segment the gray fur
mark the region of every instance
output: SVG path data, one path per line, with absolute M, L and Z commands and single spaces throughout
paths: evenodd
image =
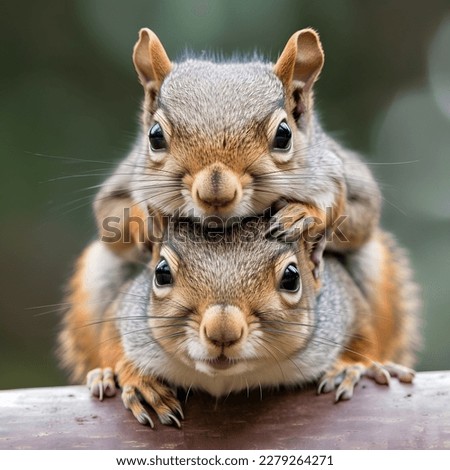
M 190 59 L 174 66 L 173 70 L 166 79 L 161 87 L 159 104 L 166 113 L 176 131 L 195 135 L 202 135 L 214 139 L 217 134 L 231 133 L 245 134 L 246 128 L 255 126 L 263 122 L 277 108 L 282 108 L 284 104 L 284 94 L 282 84 L 273 73 L 271 64 L 259 62 L 239 63 L 215 63 L 208 61 Z

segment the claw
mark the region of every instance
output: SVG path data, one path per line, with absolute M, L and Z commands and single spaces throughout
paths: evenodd
M 133 413 L 133 414 L 136 418 L 140 424 L 147 425 L 149 425 L 152 429 L 154 428 L 154 424 L 153 421 L 146 411 L 137 415 Z
M 328 393 L 334 390 L 338 386 L 342 383 L 344 376 L 343 371 L 335 371 L 333 370 L 326 374 L 322 379 L 318 387 L 317 393 L 319 394 L 324 393 Z
M 351 399 L 353 395 L 355 386 L 357 385 L 363 375 L 373 379 L 377 384 L 386 385 L 390 384 L 391 375 L 397 377 L 401 382 L 410 383 L 414 377 L 414 371 L 406 367 L 392 363 L 381 364 L 374 362 L 369 366 L 359 363 L 355 363 L 351 365 L 344 363 L 336 366 L 324 376 L 318 386 L 317 393 L 328 393 L 337 387 L 335 398 L 335 402 Z
M 389 385 L 390 381 L 390 375 L 388 371 L 385 367 L 375 361 L 371 366 L 366 368 L 364 375 L 372 379 L 377 383 L 381 385 Z
M 173 423 L 179 428 L 181 428 L 181 424 L 177 417 L 176 416 L 172 414 L 168 414 L 167 417 L 170 420 L 167 422 L 162 423 L 165 424 L 169 424 Z M 161 418 L 160 416 L 161 421 L 163 422 Z
M 325 393 L 329 393 L 330 392 L 335 388 L 335 384 L 334 380 L 330 380 L 329 378 L 324 378 L 320 383 L 317 390 L 317 394 Z
M 335 397 L 335 403 L 336 403 L 342 400 L 349 400 L 352 398 L 353 394 L 353 388 L 346 388 L 341 385 L 337 390 Z
M 135 387 L 131 386 L 125 386 L 122 391 L 122 400 L 124 404 L 125 408 L 129 409 L 133 414 L 140 424 L 146 425 L 148 424 L 152 428 L 154 428 L 154 424 L 151 418 L 145 409 L 142 405 L 140 401 L 139 391 Z
M 172 390 L 158 379 L 152 376 L 141 376 L 136 373 L 127 375 L 125 383 L 121 382 L 122 390 L 122 400 L 126 408 L 132 411 L 133 414 L 141 424 L 148 424 L 154 428 L 153 422 L 143 405 L 148 405 L 157 415 L 162 424 L 169 425 L 175 425 L 181 429 L 181 422 L 177 415 L 184 419 L 184 416 L 180 404 L 175 395 L 176 391 Z M 121 377 L 121 373 L 119 369 L 118 376 L 119 384 Z
M 397 377 L 400 382 L 405 383 L 412 383 L 415 376 L 415 371 L 407 367 L 397 364 L 389 362 L 384 366 L 389 373 L 392 377 Z
M 364 372 L 364 367 L 360 365 L 352 365 L 354 366 L 347 367 L 344 372 L 343 379 L 337 390 L 335 401 L 345 400 L 349 400 L 353 395 L 354 388 L 360 380 L 361 376 Z
M 98 397 L 100 401 L 103 401 L 103 384 L 104 383 L 100 382 L 98 384 Z
M 181 407 L 181 405 L 177 405 L 175 408 L 182 420 L 184 420 L 185 419 L 183 411 Z
M 92 395 L 98 397 L 101 402 L 106 397 L 113 397 L 116 393 L 116 388 L 115 384 L 114 375 L 112 368 L 97 368 L 88 372 L 86 381 L 89 389 Z
M 327 382 L 328 381 L 324 380 L 320 382 L 317 388 L 317 395 L 319 395 L 327 392 L 324 392 L 325 384 L 326 386 Z
M 104 392 L 106 397 L 111 397 L 115 396 L 116 393 L 115 386 L 111 386 L 110 384 L 106 384 L 105 387 Z

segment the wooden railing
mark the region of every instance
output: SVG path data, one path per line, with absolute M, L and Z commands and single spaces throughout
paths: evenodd
M 261 399 L 259 390 L 218 400 L 203 394 L 191 394 L 184 405 L 185 419 L 181 429 L 162 425 L 155 417 L 155 429 L 140 425 L 123 405 L 119 395 L 101 402 L 89 396 L 88 390 L 82 386 L 12 390 L 0 392 L 0 449 L 260 449 L 450 449 L 450 372 L 423 372 L 418 374 L 413 385 L 400 384 L 394 379 L 389 387 L 377 385 L 367 379 L 361 380 L 351 401 L 335 403 L 333 394 L 317 396 L 314 390 L 264 392 Z

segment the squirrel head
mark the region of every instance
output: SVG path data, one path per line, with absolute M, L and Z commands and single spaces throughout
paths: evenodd
M 231 60 L 223 62 L 189 58 L 178 63 L 172 63 L 156 35 L 148 29 L 142 29 L 133 54 L 134 64 L 145 91 L 143 120 L 145 159 L 139 162 L 147 178 L 137 183 L 137 199 L 151 201 L 151 205 L 164 213 L 171 214 L 178 212 L 187 216 L 218 216 L 223 219 L 261 213 L 281 197 L 289 195 L 291 183 L 278 177 L 291 172 L 302 166 L 308 144 L 308 134 L 312 108 L 312 89 L 323 65 L 323 53 L 317 33 L 310 29 L 299 31 L 293 35 L 275 64 L 256 59 L 245 62 Z
M 305 345 L 313 331 L 315 302 L 317 291 L 310 258 L 310 239 L 299 235 L 298 240 L 287 242 L 269 238 L 263 234 L 271 223 L 267 218 L 244 218 L 229 226 L 213 230 L 191 219 L 166 220 L 165 238 L 154 252 L 152 286 L 149 305 L 148 320 L 156 341 L 171 355 L 190 367 L 209 375 L 228 375 L 252 370 L 264 364 L 285 360 Z M 161 222 L 154 221 L 156 228 Z

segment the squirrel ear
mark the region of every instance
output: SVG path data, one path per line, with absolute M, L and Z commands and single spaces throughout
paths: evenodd
M 312 106 L 312 95 L 310 92 L 321 71 L 324 61 L 324 55 L 321 43 L 318 35 L 312 28 L 308 28 L 295 32 L 289 40 L 274 67 L 274 72 L 282 82 L 294 104 L 293 113 L 294 119 L 297 121 L 304 111 Z
M 299 252 L 303 249 L 311 265 L 311 270 L 315 280 L 318 281 L 322 270 L 322 265 L 323 253 L 325 249 L 327 240 L 327 233 L 326 225 L 321 217 L 311 215 L 304 218 L 300 227 L 292 232 L 292 234 L 285 236 L 285 240 L 296 242 L 299 247 Z
M 142 28 L 139 33 L 139 38 L 134 47 L 133 54 L 133 62 L 141 83 L 144 87 L 149 84 L 155 84 L 158 88 L 164 79 L 170 72 L 172 68 L 172 64 L 169 59 L 158 37 L 149 28 Z
M 308 28 L 295 32 L 288 41 L 284 49 L 274 67 L 274 72 L 282 82 L 286 88 L 290 88 L 293 81 L 300 82 L 301 91 L 306 92 L 311 90 L 314 83 L 318 78 L 324 63 L 324 55 L 322 46 L 318 34 L 312 28 Z
M 326 233 L 321 233 L 316 236 L 316 240 L 312 241 L 306 242 L 309 255 L 310 262 L 312 263 L 312 271 L 314 278 L 316 281 L 319 279 L 322 269 L 322 265 L 323 253 L 325 249 L 326 245 Z

